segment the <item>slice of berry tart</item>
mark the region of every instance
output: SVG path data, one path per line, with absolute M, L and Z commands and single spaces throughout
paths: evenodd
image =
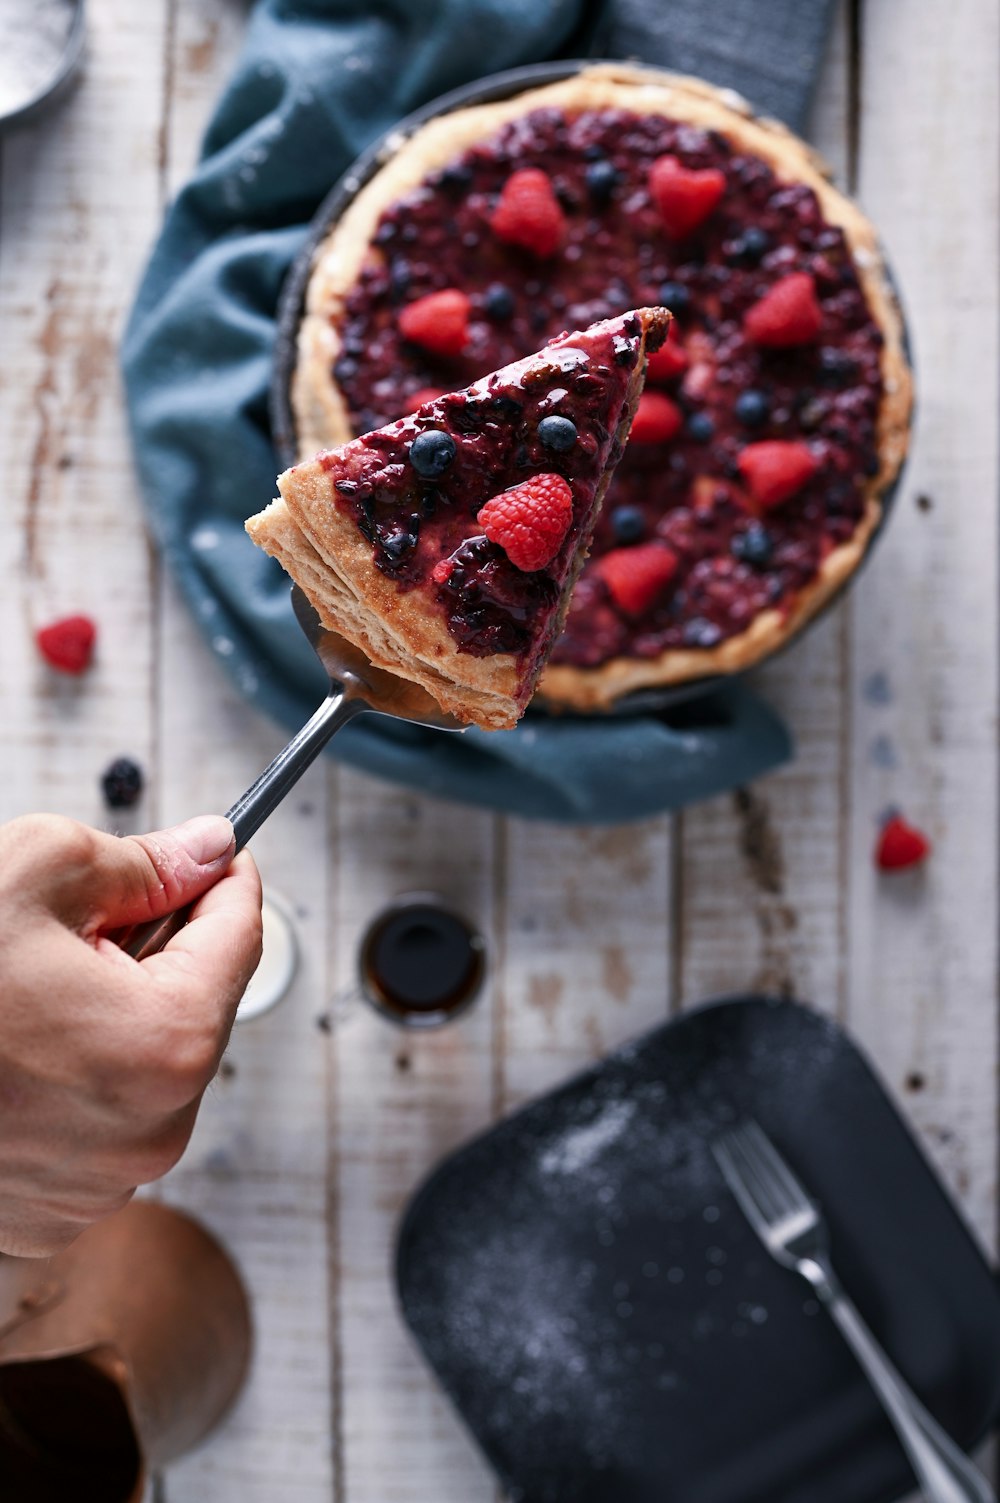
M 741 669 L 781 645 L 831 597 L 862 559 L 907 446 L 911 395 L 901 320 L 871 224 L 831 183 L 813 151 L 781 125 L 754 118 L 739 99 L 695 80 L 617 65 L 595 65 L 559 82 L 437 117 L 403 141 L 356 196 L 319 249 L 309 285 L 292 394 L 302 453 L 341 442 L 402 415 L 432 392 L 462 385 L 534 349 L 544 337 L 640 306 L 664 304 L 675 314 L 670 338 L 654 356 L 627 453 L 616 471 L 562 634 L 540 684 L 546 699 L 583 709 L 606 707 L 628 690 Z
M 542 351 L 507 366 L 454 393 L 429 392 L 409 415 L 288 470 L 278 479 L 280 498 L 246 524 L 252 539 L 278 559 L 308 596 L 325 623 L 361 648 L 375 664 L 423 685 L 447 711 L 490 730 L 512 726 L 524 711 L 565 614 L 612 471 L 622 453 L 644 382 L 647 353 L 662 348 L 670 317 L 661 307 L 629 312 L 553 340 Z M 431 300 L 413 318 L 425 338 L 446 339 L 452 312 Z M 666 547 L 649 545 L 665 565 L 673 566 Z

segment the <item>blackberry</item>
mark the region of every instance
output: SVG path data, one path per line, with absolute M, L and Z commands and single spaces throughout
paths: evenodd
M 125 757 L 118 757 L 110 764 L 101 777 L 101 785 L 106 803 L 111 809 L 120 809 L 132 807 L 141 796 L 144 785 L 144 777 L 141 767 L 132 759 Z

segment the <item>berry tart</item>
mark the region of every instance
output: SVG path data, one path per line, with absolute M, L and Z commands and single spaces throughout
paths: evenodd
M 780 646 L 833 595 L 860 563 L 907 448 L 912 391 L 900 315 L 870 222 L 831 183 L 815 153 L 783 126 L 755 118 L 738 97 L 689 78 L 617 65 L 594 65 L 558 82 L 432 118 L 401 143 L 353 199 L 315 254 L 301 327 L 291 395 L 301 453 L 339 443 L 400 416 L 432 392 L 452 389 L 523 355 L 547 336 L 640 306 L 664 304 L 675 314 L 670 337 L 653 360 L 627 453 L 616 473 L 558 643 L 540 683 L 546 701 L 585 710 L 606 708 L 627 691 L 743 669 Z
M 305 592 L 325 624 L 361 648 L 375 664 L 425 687 L 447 711 L 489 730 L 512 726 L 524 711 L 563 620 L 612 471 L 621 456 L 643 387 L 648 354 L 663 348 L 671 319 L 662 307 L 633 311 L 552 340 L 544 349 L 452 393 L 428 392 L 407 416 L 287 470 L 278 480 L 280 498 L 246 524 L 252 539 L 278 559 Z M 440 337 L 451 316 L 432 296 L 408 309 L 423 338 Z M 627 582 L 631 591 L 649 587 L 645 576 Z

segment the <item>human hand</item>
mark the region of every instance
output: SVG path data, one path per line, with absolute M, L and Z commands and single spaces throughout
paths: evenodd
M 119 839 L 58 816 L 30 815 L 0 826 L 0 1252 L 39 1257 L 61 1249 L 89 1224 L 125 1205 L 138 1185 L 158 1178 L 177 1162 L 190 1136 L 203 1092 L 217 1071 L 240 998 L 261 954 L 260 879 L 248 852 L 233 860 L 233 828 L 222 816 L 204 816 L 155 834 Z M 187 926 L 159 953 L 136 963 L 109 937 L 117 930 L 161 916 L 197 899 Z

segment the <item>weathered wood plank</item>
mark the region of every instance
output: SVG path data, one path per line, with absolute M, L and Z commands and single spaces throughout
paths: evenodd
M 330 1320 L 328 1038 L 315 1024 L 327 996 L 328 849 L 322 835 L 326 822 L 326 772 L 314 768 L 251 844 L 267 890 L 278 891 L 294 914 L 301 956 L 294 990 L 272 1014 L 237 1027 L 218 1078 L 206 1098 L 189 1151 L 162 1188 L 166 1198 L 206 1219 L 243 1268 L 254 1310 L 257 1349 L 247 1389 L 227 1422 L 203 1449 L 168 1470 L 160 1485 L 159 1503 L 267 1503 L 279 1496 L 306 1503 L 325 1503 L 334 1488 L 335 1460 L 331 1443 L 332 1386 Z M 205 809 L 225 809 L 274 754 L 286 738 L 230 685 L 169 580 L 162 580 L 159 614 L 160 670 L 157 701 L 162 817 L 171 821 Z M 190 171 L 207 116 L 241 43 L 246 7 L 232 0 L 206 11 L 196 0 L 175 0 L 167 66 L 162 165 L 165 191 L 173 194 Z
M 332 774 L 336 789 L 334 832 L 336 863 L 331 943 L 340 1004 L 355 985 L 357 944 L 368 921 L 393 897 L 405 891 L 436 890 L 473 921 L 485 935 L 494 966 L 485 995 L 466 1016 L 440 1030 L 421 1033 L 399 1029 L 357 1000 L 334 1030 L 334 1105 L 337 1145 L 333 1175 L 337 1273 L 336 1350 L 342 1447 L 341 1495 L 354 1503 L 424 1503 L 432 1497 L 446 1503 L 470 1503 L 491 1498 L 493 1482 L 414 1350 L 396 1310 L 392 1279 L 392 1248 L 399 1215 L 415 1186 L 444 1154 L 490 1121 L 494 1108 L 493 1007 L 498 950 L 494 932 L 494 821 L 490 816 L 430 800 L 341 769 Z
M 116 370 L 117 337 L 158 215 L 159 77 L 165 30 L 164 3 L 135 7 L 126 0 L 100 0 L 90 16 L 91 45 L 80 85 L 56 109 L 2 144 L 0 305 L 5 357 L 0 368 L 0 443 L 6 478 L 5 524 L 0 536 L 0 755 L 8 772 L 0 798 L 0 815 L 49 808 L 101 825 L 107 820 L 97 781 L 109 759 L 126 751 L 151 766 L 151 565 L 131 477 Z M 79 611 L 94 616 L 101 635 L 94 669 L 79 681 L 60 679 L 41 664 L 32 641 L 34 629 L 54 617 Z M 149 817 L 150 801 L 133 813 L 138 823 Z
M 870 571 L 854 593 L 852 612 L 849 904 L 850 1019 L 920 1128 L 923 1140 L 985 1242 L 993 1242 L 996 1214 L 997 742 L 997 369 L 998 32 L 996 8 L 969 1 L 913 7 L 895 2 L 865 7 L 859 192 L 881 224 L 912 319 L 919 393 L 916 441 L 895 517 Z M 888 805 L 899 805 L 929 832 L 936 848 L 924 874 L 878 879 L 870 856 L 879 817 Z
M 667 1016 L 672 1000 L 672 852 L 669 821 L 663 818 L 618 828 L 573 829 L 518 820 L 508 821 L 505 849 L 506 886 L 502 936 L 505 960 L 502 998 L 500 1103 L 507 1108 L 543 1091 Z
M 756 990 L 798 997 L 835 1012 L 842 1005 L 843 951 L 841 896 L 843 779 L 845 707 L 843 607 L 837 608 L 786 654 L 753 675 L 754 685 L 786 718 L 794 734 L 797 755 L 790 765 L 752 787 L 685 812 L 680 821 L 682 856 L 682 941 L 679 963 L 680 991 L 687 1002 L 729 991 Z M 849 40 L 846 4 L 838 15 L 814 107 L 811 136 L 843 184 L 848 178 L 851 133 Z

